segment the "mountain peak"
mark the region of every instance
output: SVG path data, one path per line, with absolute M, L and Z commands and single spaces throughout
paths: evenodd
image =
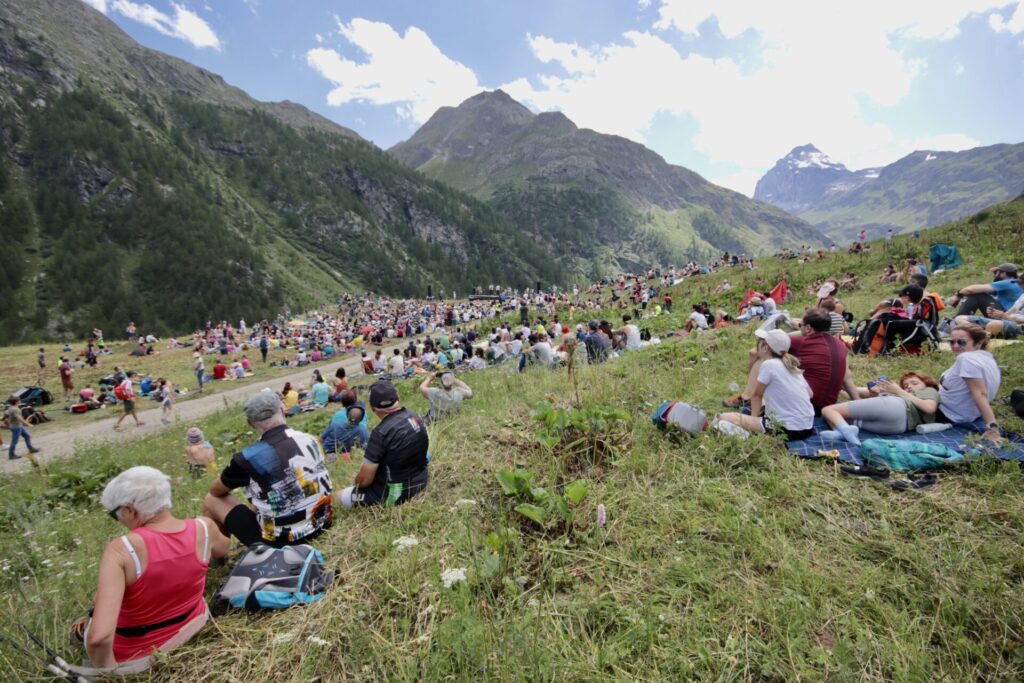
M 808 168 L 839 169 L 846 171 L 845 165 L 835 162 L 826 154 L 820 150 L 813 144 L 806 144 L 795 148 L 778 163 L 785 164 L 793 168 L 799 169 Z

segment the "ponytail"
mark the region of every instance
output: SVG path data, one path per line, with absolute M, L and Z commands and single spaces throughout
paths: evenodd
M 794 355 L 786 351 L 780 358 L 787 370 L 794 374 L 798 374 L 802 373 L 799 359 Z

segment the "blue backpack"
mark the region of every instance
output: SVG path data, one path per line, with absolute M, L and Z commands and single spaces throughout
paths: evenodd
M 870 465 L 883 466 L 895 471 L 911 471 L 941 468 L 964 459 L 963 454 L 943 444 L 908 440 L 867 439 L 860 445 L 860 454 Z
M 333 581 L 336 572 L 325 569 L 323 554 L 308 544 L 301 544 L 275 548 L 261 544 L 254 544 L 239 561 L 224 584 L 213 598 L 212 610 L 215 615 L 224 614 L 229 607 L 244 608 L 251 612 L 266 609 L 283 609 L 295 605 L 316 602 L 323 598 L 326 590 Z

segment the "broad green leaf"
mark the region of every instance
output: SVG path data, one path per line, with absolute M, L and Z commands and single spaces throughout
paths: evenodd
M 548 492 L 542 487 L 531 487 L 530 492 L 531 495 L 534 500 L 542 504 L 548 497 Z
M 566 499 L 561 496 L 557 496 L 554 498 L 555 508 L 561 518 L 566 522 L 571 522 L 574 515 L 567 502 Z
M 586 480 L 576 480 L 565 487 L 564 494 L 567 500 L 576 506 L 590 493 L 590 483 Z
M 481 571 L 482 576 L 489 578 L 496 576 L 499 572 L 501 563 L 499 554 L 490 554 L 483 564 Z
M 515 511 L 540 525 L 543 525 L 547 514 L 545 509 L 536 505 L 526 503 L 515 506 Z

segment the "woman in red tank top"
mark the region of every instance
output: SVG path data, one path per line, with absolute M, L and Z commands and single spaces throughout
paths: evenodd
M 105 669 L 146 658 L 157 649 L 168 650 L 185 642 L 205 624 L 208 614 L 203 595 L 209 558 L 226 556 L 230 542 L 209 518 L 177 519 L 170 512 L 171 499 L 169 477 L 152 467 L 132 467 L 114 478 L 104 490 L 101 502 L 110 515 L 131 532 L 108 543 L 100 562 L 98 584 L 92 617 L 85 627 L 85 644 L 92 666 Z

